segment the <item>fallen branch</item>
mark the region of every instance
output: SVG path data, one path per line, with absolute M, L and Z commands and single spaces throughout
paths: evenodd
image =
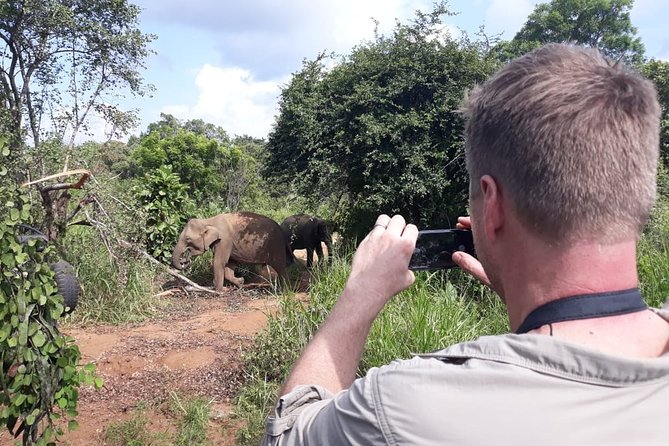
M 175 270 L 165 265 L 154 258 L 149 254 L 136 246 L 128 242 L 123 240 L 119 240 L 119 244 L 124 247 L 128 248 L 146 258 L 153 263 L 161 267 L 169 274 L 177 278 L 190 285 L 191 289 L 199 291 L 218 295 L 222 294 L 221 292 L 200 286 L 186 277 L 180 274 Z
M 81 189 L 86 181 L 91 175 L 90 171 L 83 169 L 77 169 L 75 170 L 67 171 L 52 175 L 47 176 L 37 180 L 23 183 L 20 187 L 25 187 L 60 177 L 74 175 L 82 174 L 81 178 L 76 183 L 63 183 L 44 187 L 43 190 L 48 191 L 67 189 Z
M 173 294 L 178 291 L 178 288 L 173 288 L 161 292 L 154 295 L 153 297 L 162 297 L 167 296 Z

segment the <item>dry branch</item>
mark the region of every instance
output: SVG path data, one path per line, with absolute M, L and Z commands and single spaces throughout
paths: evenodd
M 130 249 L 146 258 L 153 263 L 165 269 L 165 271 L 174 277 L 179 279 L 188 284 L 192 289 L 203 292 L 219 295 L 222 294 L 218 291 L 214 290 L 203 287 L 197 284 L 186 277 L 180 274 L 175 270 L 165 265 L 154 258 L 149 254 L 136 246 L 128 242 L 123 240 L 119 240 L 120 245 Z
M 69 189 L 80 189 L 86 181 L 91 175 L 91 172 L 85 169 L 76 169 L 47 176 L 37 180 L 23 183 L 20 187 L 27 187 L 27 186 L 40 183 L 57 178 L 74 175 L 82 175 L 78 181 L 74 183 L 60 183 L 55 185 L 47 186 L 41 189 L 47 191 Z

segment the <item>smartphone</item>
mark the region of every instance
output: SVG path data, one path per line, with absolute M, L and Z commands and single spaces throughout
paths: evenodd
M 460 251 L 464 251 L 475 257 L 474 244 L 472 234 L 470 230 L 458 229 L 437 229 L 419 231 L 415 249 L 411 258 L 409 265 L 409 270 L 432 270 L 453 268 L 458 266 L 451 259 L 453 252 Z

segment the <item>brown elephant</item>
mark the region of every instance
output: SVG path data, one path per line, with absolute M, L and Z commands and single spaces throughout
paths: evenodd
M 223 289 L 225 279 L 238 286 L 244 285 L 243 278 L 234 276 L 234 263 L 249 264 L 262 264 L 271 266 L 282 279 L 286 280 L 286 267 L 293 262 L 294 257 L 278 223 L 267 217 L 249 212 L 225 213 L 206 219 L 192 219 L 188 221 L 179 238 L 172 255 L 173 266 L 178 269 L 183 269 L 189 262 L 191 257 L 201 255 L 210 247 L 213 251 L 214 288 L 219 290 Z

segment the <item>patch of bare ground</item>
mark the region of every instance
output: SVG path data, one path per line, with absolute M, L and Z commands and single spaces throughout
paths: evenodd
M 138 407 L 146 407 L 149 422 L 148 429 L 152 431 L 175 432 L 175 416 L 168 410 L 172 393 L 182 398 L 202 397 L 211 402 L 208 439 L 219 445 L 234 445 L 234 437 L 225 438 L 220 430 L 231 409 L 232 399 L 243 382 L 244 376 L 240 360 L 241 352 L 249 347 L 254 335 L 265 326 L 267 314 L 276 309 L 276 300 L 271 295 L 253 290 L 235 290 L 219 295 L 174 294 L 170 296 L 170 309 L 163 318 L 139 325 L 127 326 L 109 326 L 67 327 L 62 330 L 74 338 L 82 353 L 82 363 L 94 362 L 97 366 L 97 372 L 104 380 L 104 387 L 97 391 L 89 388 L 81 389 L 79 399 L 78 429 L 65 434 L 63 441 L 73 446 L 103 445 L 104 430 L 109 423 L 129 419 Z
M 227 292 L 216 295 L 205 293 L 179 293 L 166 294 L 169 304 L 162 317 L 140 324 L 123 326 L 95 325 L 81 327 L 63 326 L 62 331 L 74 338 L 82 354 L 82 364 L 96 363 L 98 375 L 104 379 L 104 387 L 97 391 L 91 388 L 80 388 L 77 420 L 79 428 L 62 436 L 63 444 L 73 446 L 104 446 L 104 430 L 110 423 L 128 420 L 141 406 L 146 412 L 149 432 L 176 432 L 176 418 L 169 408 L 173 392 L 180 398 L 202 397 L 211 402 L 207 441 L 218 446 L 235 445 L 234 432 L 228 429 L 224 435 L 221 428 L 228 418 L 234 396 L 243 383 L 244 375 L 241 362 L 241 353 L 251 345 L 254 335 L 264 328 L 268 314 L 276 310 L 277 300 L 266 288 L 249 286 L 241 289 L 230 288 Z M 303 269 L 297 284 L 297 299 L 307 301 L 310 273 Z M 0 430 L 0 445 L 13 444 L 6 430 Z M 297 261 L 304 267 L 306 263 L 306 251 L 295 251 Z

